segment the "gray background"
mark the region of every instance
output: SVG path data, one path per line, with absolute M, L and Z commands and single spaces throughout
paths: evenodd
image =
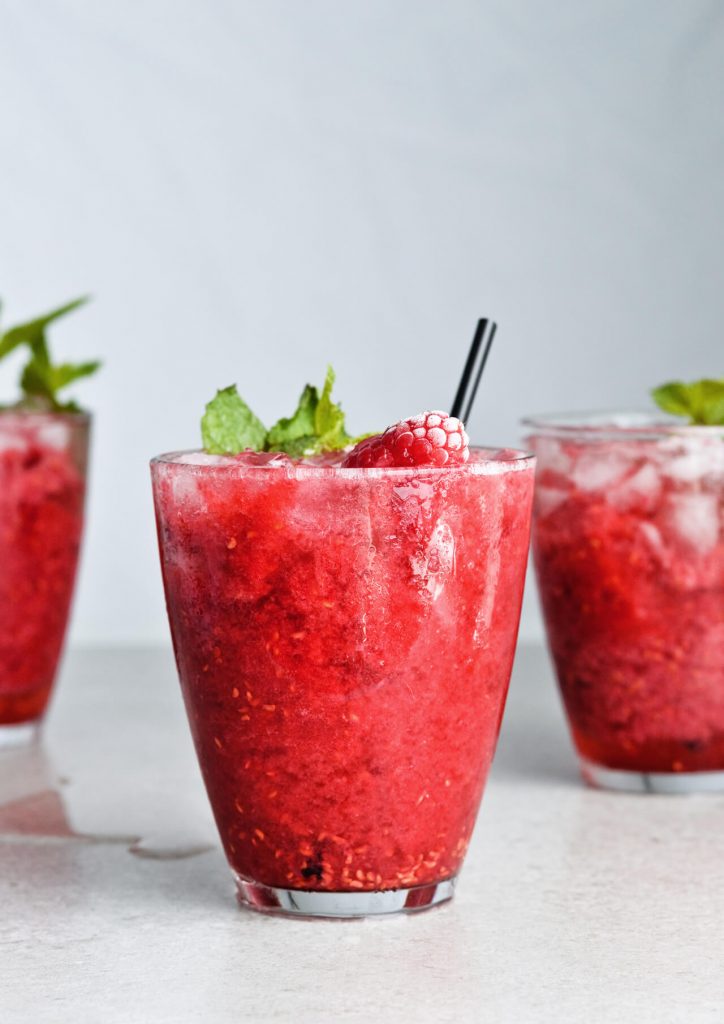
M 668 378 L 720 374 L 724 309 L 720 241 L 724 208 L 724 3 L 698 0 L 433 2 L 406 0 L 271 2 L 151 0 L 97 4 L 87 0 L 0 0 L 0 287 L 6 324 L 90 290 L 96 301 L 54 332 L 55 351 L 68 359 L 99 355 L 107 362 L 102 376 L 76 390 L 98 413 L 89 525 L 73 633 L 78 642 L 146 643 L 166 639 L 146 462 L 154 452 L 198 444 L 198 417 L 215 388 L 234 381 L 264 419 L 289 413 L 305 380 L 320 381 L 331 359 L 352 430 L 371 430 L 425 408 L 449 405 L 477 315 L 494 315 L 501 327 L 469 431 L 477 442 L 514 443 L 521 414 L 547 409 L 646 405 L 648 388 Z M 540 635 L 538 610 L 528 594 L 522 635 Z M 0 395 L 10 398 L 18 364 L 0 369 Z

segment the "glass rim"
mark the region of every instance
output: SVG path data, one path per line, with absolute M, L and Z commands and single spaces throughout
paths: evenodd
M 469 451 L 479 453 L 495 453 L 504 451 L 511 454 L 506 458 L 485 458 L 452 466 L 354 467 L 347 467 L 300 462 L 253 465 L 240 463 L 235 455 L 217 456 L 228 461 L 215 463 L 184 461 L 183 456 L 205 454 L 203 449 L 189 449 L 166 452 L 153 457 L 150 461 L 151 468 L 158 465 L 175 465 L 199 472 L 227 474 L 235 472 L 240 475 L 250 472 L 278 472 L 285 469 L 287 475 L 299 477 L 314 477 L 333 476 L 345 479 L 394 477 L 404 475 L 424 476 L 431 473 L 450 475 L 464 473 L 476 476 L 501 474 L 525 469 L 535 464 L 535 454 L 526 450 L 488 446 L 471 446 Z
M 564 439 L 582 438 L 593 441 L 626 440 L 647 440 L 652 441 L 684 436 L 702 438 L 724 436 L 724 426 L 714 425 L 691 424 L 655 411 L 629 410 L 594 410 L 588 411 L 537 414 L 524 417 L 520 422 L 533 436 L 539 435 Z
M 92 413 L 82 410 L 57 410 L 45 409 L 47 410 L 21 408 L 0 405 L 0 417 L 5 416 L 9 416 L 21 419 L 60 419 L 74 421 L 79 423 L 90 422 L 92 418 Z

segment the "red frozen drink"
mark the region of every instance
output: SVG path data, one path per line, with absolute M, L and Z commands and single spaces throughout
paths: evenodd
M 243 900 L 262 908 L 341 917 L 419 908 L 449 897 L 469 842 L 499 730 L 514 653 L 526 563 L 534 460 L 519 452 L 476 449 L 448 465 L 393 464 L 379 438 L 362 443 L 351 456 L 329 454 L 310 460 L 253 451 L 229 457 L 195 453 L 165 455 L 153 461 L 152 472 L 166 596 L 179 673 L 200 764 L 225 849 Z
M 53 684 L 66 627 L 74 583 L 83 524 L 86 461 L 89 421 L 83 414 L 8 411 L 0 412 L 0 739 L 7 744 L 21 739 L 43 715 Z
M 633 790 L 691 791 L 724 787 L 724 432 L 719 427 L 670 425 L 644 416 L 601 417 L 577 422 L 554 417 L 529 422 L 531 446 L 538 458 L 534 534 L 535 562 L 549 640 L 571 729 L 587 780 L 600 785 Z

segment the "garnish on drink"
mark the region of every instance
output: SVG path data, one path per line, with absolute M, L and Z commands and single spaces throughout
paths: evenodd
M 281 419 L 268 430 L 238 393 L 236 384 L 221 390 L 207 405 L 202 421 L 202 438 L 205 451 L 214 454 L 239 454 L 245 451 L 282 452 L 297 460 L 334 452 L 345 452 L 340 465 L 347 468 L 368 468 L 460 465 L 469 459 L 468 437 L 460 421 L 444 412 L 427 412 L 395 424 L 382 433 L 353 438 L 347 434 L 342 407 L 332 401 L 331 394 L 335 376 L 330 366 L 321 395 L 313 385 L 307 385 L 303 391 L 296 410 L 291 417 Z
M 652 391 L 652 397 L 660 408 L 673 415 L 687 417 L 692 425 L 724 425 L 724 379 L 702 379 L 691 383 L 672 382 L 659 386 Z
M 26 349 L 27 361 L 21 373 L 20 382 L 21 397 L 10 407 L 22 411 L 59 412 L 81 412 L 80 407 L 72 400 L 62 401 L 58 394 L 76 381 L 94 374 L 100 366 L 100 361 L 55 364 L 51 359 L 46 333 L 49 326 L 57 320 L 85 304 L 89 300 L 83 297 L 66 304 L 42 316 L 11 328 L 0 335 L 0 360 L 19 349 Z

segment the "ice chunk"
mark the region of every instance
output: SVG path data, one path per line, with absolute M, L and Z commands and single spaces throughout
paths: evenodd
M 174 459 L 175 463 L 204 466 L 221 465 L 229 462 L 229 457 L 224 455 L 210 454 L 204 451 L 191 451 L 181 453 Z
M 571 458 L 564 450 L 562 444 L 554 439 L 541 437 L 536 439 L 534 447 L 540 470 L 549 470 L 566 476 L 571 468 Z
M 425 549 L 420 549 L 409 558 L 413 577 L 421 589 L 428 589 L 434 601 L 438 598 L 454 569 L 455 561 L 455 542 L 453 533 L 447 523 L 438 521 Z
M 538 485 L 535 490 L 535 501 L 536 511 L 539 516 L 546 516 L 552 513 L 568 496 L 569 492 L 562 488 L 550 487 Z
M 609 448 L 601 448 L 584 452 L 575 462 L 571 475 L 573 482 L 579 490 L 590 491 L 606 489 L 622 481 L 627 473 L 631 468 L 631 462 L 629 458 Z
M 191 472 L 175 472 L 170 475 L 170 480 L 174 501 L 178 504 L 197 503 L 200 499 L 200 480 L 199 475 Z
M 61 450 L 68 446 L 70 431 L 67 425 L 60 421 L 54 421 L 50 420 L 39 427 L 37 433 L 39 443 L 50 448 Z
M 713 437 L 708 437 L 704 439 L 685 439 L 679 448 L 680 453 L 667 460 L 664 471 L 668 477 L 681 482 L 691 483 L 704 480 L 709 477 L 724 478 L 724 444 L 721 438 Z
M 652 463 L 648 462 L 639 468 L 636 472 L 617 483 L 607 491 L 607 499 L 610 504 L 622 511 L 627 511 L 636 508 L 654 509 L 661 493 L 662 483 L 660 473 Z
M 718 498 L 716 494 L 704 492 L 678 493 L 670 495 L 665 518 L 666 525 L 682 541 L 703 554 L 712 550 L 718 541 L 720 527 Z
M 292 461 L 288 454 L 281 452 L 244 452 L 237 456 L 233 457 L 235 462 L 239 465 L 244 466 L 279 468 L 287 468 L 293 465 Z
M 639 529 L 641 533 L 646 539 L 649 545 L 658 556 L 663 556 L 665 552 L 665 546 L 660 531 L 657 526 L 650 522 L 645 520 L 639 524 Z
M 28 437 L 24 435 L 22 436 L 12 429 L 4 430 L 0 426 L 0 451 L 16 451 L 23 450 L 28 447 Z

